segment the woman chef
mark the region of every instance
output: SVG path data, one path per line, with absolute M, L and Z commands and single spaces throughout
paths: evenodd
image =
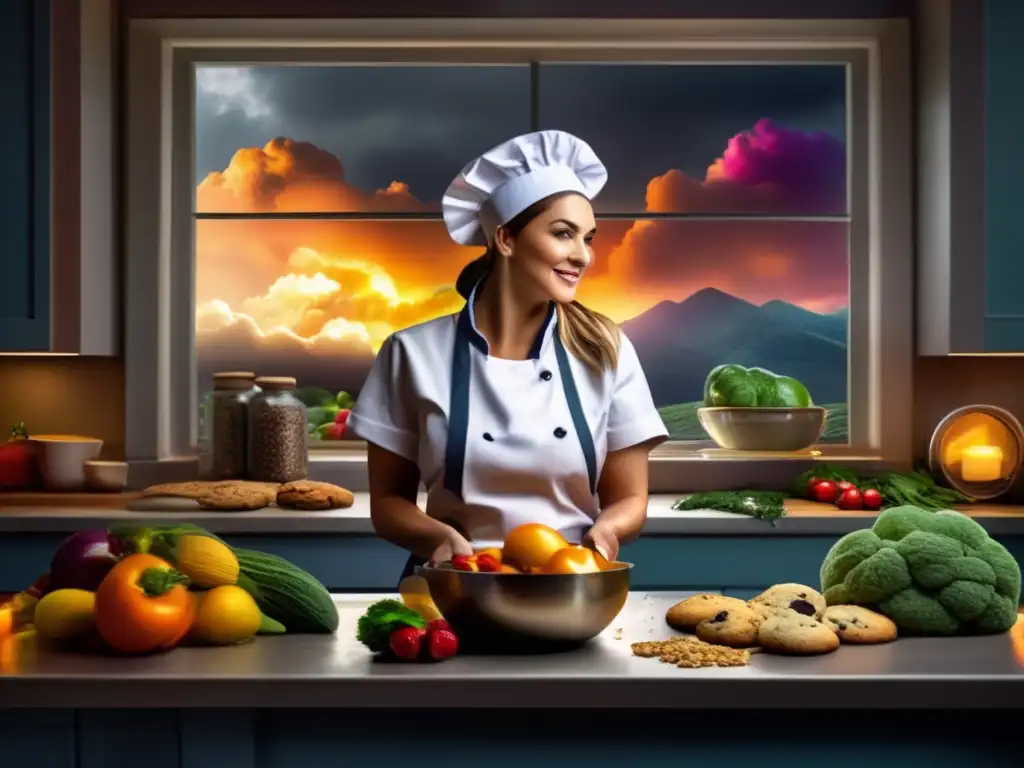
M 455 287 L 467 300 L 463 311 L 397 331 L 384 342 L 347 425 L 367 443 L 372 525 L 379 536 L 411 552 L 405 575 L 419 562 L 439 562 L 489 546 L 500 546 L 509 530 L 532 521 L 558 529 L 568 541 L 585 543 L 610 559 L 616 559 L 620 543 L 638 536 L 646 517 L 649 450 L 668 437 L 633 347 L 611 320 L 575 302 L 577 287 L 591 261 L 596 224 L 591 202 L 607 181 L 607 170 L 587 143 L 559 130 L 522 135 L 495 147 L 465 167 L 446 191 L 442 204 L 447 229 L 456 243 L 487 247 L 486 253 L 463 269 Z M 421 478 L 428 491 L 425 514 L 415 505 Z

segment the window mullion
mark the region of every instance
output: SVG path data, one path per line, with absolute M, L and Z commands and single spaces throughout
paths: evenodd
M 531 131 L 535 132 L 541 130 L 540 123 L 540 62 L 535 60 L 530 62 L 530 82 L 531 110 L 530 119 Z

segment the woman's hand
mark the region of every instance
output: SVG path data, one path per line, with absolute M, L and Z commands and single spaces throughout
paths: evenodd
M 603 525 L 599 519 L 583 537 L 583 545 L 595 550 L 610 562 L 614 562 L 617 558 L 619 551 L 619 541 L 617 536 L 610 525 Z
M 472 546 L 466 538 L 452 527 L 445 524 L 446 531 L 443 537 L 434 550 L 430 558 L 430 562 L 439 563 L 450 561 L 454 556 L 465 555 L 473 555 Z

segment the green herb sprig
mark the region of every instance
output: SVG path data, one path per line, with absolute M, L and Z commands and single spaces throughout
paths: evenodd
M 696 493 L 675 502 L 671 509 L 682 511 L 691 511 L 703 509 L 710 509 L 749 516 L 770 521 L 774 526 L 776 519 L 786 516 L 785 501 L 785 494 L 775 491 L 742 490 L 740 491 L 716 491 Z

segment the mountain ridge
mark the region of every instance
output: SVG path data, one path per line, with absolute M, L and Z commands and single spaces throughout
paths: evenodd
M 841 402 L 846 400 L 847 380 L 847 324 L 844 312 L 819 314 L 782 300 L 773 300 L 760 306 L 715 288 L 704 288 L 677 302 L 666 300 L 620 325 L 633 344 L 648 380 L 655 403 L 659 408 L 701 399 L 706 374 L 716 365 L 727 363 L 761 367 L 799 379 L 807 386 L 816 402 Z
M 619 325 L 635 347 L 657 408 L 701 400 L 704 380 L 712 367 L 724 363 L 757 366 L 797 378 L 807 386 L 816 403 L 845 402 L 847 389 L 847 310 L 822 315 L 782 300 L 772 300 L 759 305 L 714 288 L 704 288 L 679 301 L 664 300 Z M 236 333 L 229 335 L 197 338 L 197 365 L 201 392 L 209 388 L 213 373 L 219 370 L 254 370 L 266 375 L 293 375 L 301 386 L 316 386 L 358 394 L 373 362 L 373 352 L 355 345 L 349 352 L 328 358 L 297 351 L 275 350 Z

